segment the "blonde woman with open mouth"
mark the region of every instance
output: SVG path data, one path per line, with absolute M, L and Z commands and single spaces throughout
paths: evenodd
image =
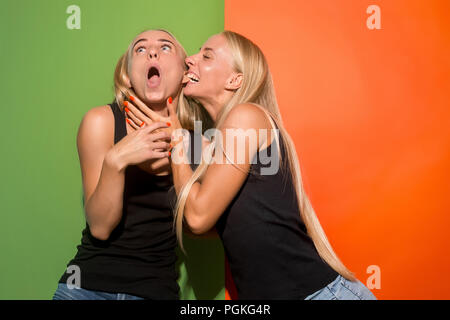
M 185 62 L 186 53 L 174 36 L 163 30 L 149 30 L 139 34 L 131 43 L 117 64 L 114 78 L 115 90 L 115 101 L 111 104 L 94 108 L 88 111 L 80 125 L 77 142 L 82 174 L 86 225 L 76 256 L 68 263 L 68 270 L 60 279 L 53 300 L 66 300 L 179 299 L 179 288 L 177 282 L 178 275 L 175 268 L 177 240 L 173 228 L 174 221 L 170 191 L 173 187 L 169 157 L 171 130 L 169 121 L 150 123 L 130 120 L 127 116 L 131 108 L 136 115 L 146 111 L 133 106 L 130 101 L 139 101 L 160 117 L 169 116 L 165 101 L 170 97 L 174 106 L 178 106 L 178 117 L 185 128 L 189 128 L 195 119 L 207 121 L 207 114 L 194 104 L 188 108 L 188 101 L 183 97 L 182 89 L 186 68 Z

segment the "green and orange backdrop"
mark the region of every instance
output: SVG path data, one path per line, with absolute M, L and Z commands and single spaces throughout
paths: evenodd
M 260 46 L 269 61 L 284 122 L 296 145 L 306 190 L 321 222 L 338 255 L 363 283 L 371 285 L 375 270 L 378 285 L 370 289 L 380 299 L 449 299 L 450 267 L 448 229 L 450 225 L 450 21 L 450 2 L 446 0 L 277 0 L 168 0 L 164 1 L 144 0 L 121 1 L 105 0 L 3 0 L 0 14 L 2 92 L 4 117 L 1 128 L 1 227 L 0 299 L 50 299 L 67 262 L 74 256 L 84 225 L 81 178 L 76 147 L 76 133 L 82 117 L 90 108 L 111 102 L 113 97 L 112 75 L 117 60 L 137 33 L 149 28 L 164 28 L 173 32 L 191 55 L 212 35 L 228 28 L 247 36 Z M 187 239 L 188 257 L 181 254 L 179 263 L 181 299 L 228 299 L 236 297 L 231 277 L 225 265 L 223 249 L 218 239 Z M 71 5 L 78 5 L 81 11 L 81 29 L 68 29 L 66 23 L 70 14 L 65 11 Z M 375 4 L 378 8 L 380 28 L 368 28 L 367 21 L 372 15 L 367 9 Z

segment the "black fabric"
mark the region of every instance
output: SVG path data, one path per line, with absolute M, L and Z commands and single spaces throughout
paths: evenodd
M 178 299 L 179 290 L 175 265 L 177 258 L 175 251 L 177 244 L 176 236 L 173 230 L 173 220 L 172 205 L 174 201 L 174 196 L 172 176 L 157 176 L 150 174 L 136 166 L 127 166 L 125 173 L 125 178 L 122 219 L 105 242 L 92 237 L 88 223 L 82 233 L 81 244 L 77 247 L 78 252 L 68 265 L 79 265 L 81 272 L 81 287 L 85 289 L 115 293 L 125 293 L 149 299 Z M 124 115 L 116 103 L 109 105 L 114 113 L 115 123 L 115 132 L 114 143 L 118 142 L 127 134 Z M 64 273 L 59 282 L 65 283 L 71 274 Z
M 303 299 L 333 281 L 339 275 L 320 258 L 311 239 L 307 234 L 305 226 L 301 218 L 294 187 L 288 170 L 280 164 L 280 168 L 275 175 L 260 175 L 260 169 L 270 165 L 263 165 L 258 155 L 251 166 L 251 170 L 238 194 L 217 223 L 216 228 L 222 240 L 229 262 L 231 272 L 236 286 L 239 299 Z M 266 150 L 270 156 L 272 151 L 279 160 L 278 151 L 274 141 Z M 285 151 L 283 142 L 280 137 L 280 151 L 285 160 Z

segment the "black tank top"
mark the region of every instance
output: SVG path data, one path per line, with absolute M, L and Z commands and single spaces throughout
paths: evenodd
M 288 169 L 282 168 L 280 160 L 280 167 L 275 175 L 260 175 L 260 168 L 269 166 L 261 163 L 259 156 L 255 154 L 256 160 L 251 166 L 250 172 L 238 194 L 218 221 L 216 227 L 221 238 L 228 258 L 231 272 L 237 291 L 239 299 L 303 299 L 333 281 L 339 275 L 333 269 L 320 258 L 301 218 L 294 187 Z M 273 152 L 278 156 L 277 144 L 273 141 L 267 150 L 269 156 Z M 280 136 L 280 152 L 286 160 L 284 145 Z
M 125 173 L 125 178 L 122 219 L 105 242 L 92 237 L 88 223 L 82 234 L 82 238 L 75 258 L 70 261 L 68 265 L 78 265 L 81 272 L 81 288 L 91 290 L 115 293 L 125 293 L 149 299 L 178 299 L 179 287 L 177 283 L 177 273 L 175 269 L 177 258 L 175 251 L 177 244 L 176 236 L 173 230 L 173 219 L 172 206 L 175 200 L 174 196 L 172 175 L 158 176 L 150 174 L 136 166 L 127 166 Z M 127 134 L 124 115 L 116 103 L 110 104 L 115 120 L 114 144 L 118 142 Z M 64 273 L 59 282 L 65 283 L 71 274 Z

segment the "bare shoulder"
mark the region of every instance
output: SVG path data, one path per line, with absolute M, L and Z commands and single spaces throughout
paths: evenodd
M 265 128 L 270 129 L 271 125 L 268 116 L 262 109 L 262 107 L 253 104 L 247 103 L 245 104 L 241 104 L 234 106 L 227 116 L 225 120 L 224 125 L 228 127 L 234 127 L 246 129 L 247 128 L 256 128 L 254 129 Z
M 110 144 L 114 138 L 114 116 L 111 109 L 109 105 L 95 107 L 86 112 L 82 119 L 79 129 L 78 134 L 78 140 L 82 142 L 86 142 L 92 139 L 94 143 L 106 143 Z
M 109 125 L 113 124 L 114 120 L 114 116 L 111 109 L 109 105 L 103 105 L 105 106 L 101 106 L 95 107 L 86 112 L 87 113 L 83 116 L 82 123 L 83 124 L 88 124 L 104 126 L 105 125 Z

